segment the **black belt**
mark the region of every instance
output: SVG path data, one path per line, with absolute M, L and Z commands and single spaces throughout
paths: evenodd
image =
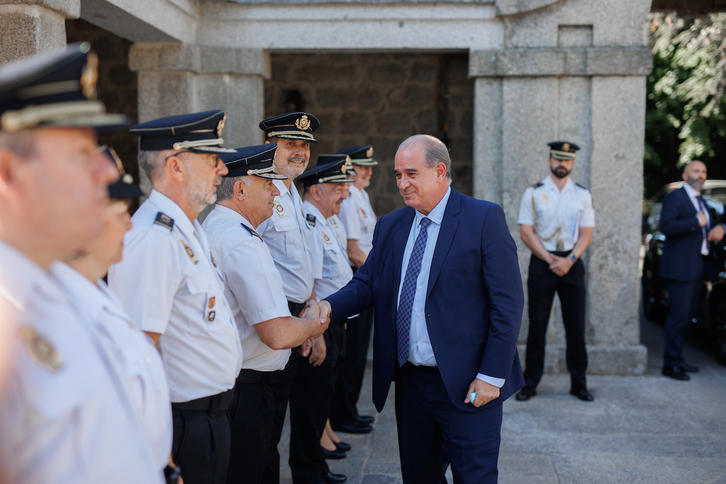
M 213 412 L 226 411 L 230 404 L 234 393 L 234 388 L 225 392 L 218 394 L 186 402 L 171 403 L 173 410 L 187 410 L 209 412 Z
M 255 384 L 259 384 L 268 382 L 274 378 L 280 371 L 263 372 L 250 369 L 242 369 L 239 374 L 237 378 L 237 383 Z
M 438 366 L 432 366 L 416 365 L 408 361 L 404 364 L 404 367 L 411 369 L 432 373 L 439 373 L 439 371 Z
M 306 306 L 306 303 L 296 303 L 288 300 L 288 305 L 290 312 L 293 316 L 298 317 L 302 312 Z

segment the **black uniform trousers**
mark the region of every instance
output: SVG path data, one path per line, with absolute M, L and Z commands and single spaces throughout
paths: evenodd
M 293 386 L 294 378 L 297 371 L 298 361 L 298 348 L 293 348 L 291 352 L 290 358 L 284 369 L 280 372 L 276 372 L 270 386 L 272 390 L 275 403 L 275 407 L 269 452 L 267 455 L 265 468 L 263 476 L 262 483 L 267 484 L 279 484 L 280 480 L 280 455 L 278 449 L 278 445 L 282 434 L 288 403 Z M 293 303 L 288 301 L 288 305 L 292 316 L 299 317 L 305 307 L 304 303 Z
M 700 292 L 703 285 L 704 267 L 706 257 L 704 256 L 697 270 L 696 278 L 688 281 L 667 280 L 669 310 L 666 319 L 664 337 L 664 368 L 675 369 L 679 368 L 684 363 L 682 353 L 684 341 L 690 327 L 691 320 L 695 317 L 700 297 Z
M 274 382 L 279 381 L 278 374 L 283 371 L 265 372 L 243 369 L 237 379 L 236 390 L 228 412 L 231 429 L 231 448 L 226 484 L 260 484 L 263 478 L 267 457 L 270 450 L 276 409 Z
M 173 433 L 172 455 L 175 464 L 181 467 L 185 484 L 224 484 L 229 462 L 231 439 L 229 420 L 226 412 L 236 390 L 232 389 L 221 394 L 183 403 L 172 403 Z
M 342 368 L 336 384 L 335 394 L 330 416 L 331 423 L 335 428 L 344 425 L 354 424 L 358 418 L 357 404 L 360 394 L 367 362 L 367 357 L 373 320 L 373 309 L 369 308 L 354 318 L 347 320 L 346 339 L 346 346 L 342 364 Z
M 549 268 L 549 264 L 533 255 L 530 260 L 528 281 L 529 329 L 526 353 L 525 383 L 528 388 L 536 388 L 543 374 L 545 353 L 546 332 L 555 292 L 560 299 L 566 336 L 566 364 L 571 377 L 571 388 L 575 391 L 586 387 L 586 372 L 588 361 L 585 343 L 585 311 L 586 307 L 585 268 L 581 260 L 576 261 L 568 273 L 561 277 L 554 274 Z M 562 258 L 570 252 L 553 252 Z
M 290 400 L 290 412 L 291 426 L 289 463 L 292 471 L 293 484 L 316 484 L 323 483 L 329 470 L 321 450 L 320 441 L 332 406 L 335 384 L 341 367 L 339 359 L 340 352 L 345 346 L 345 329 L 340 325 L 332 323 L 323 335 L 326 345 L 326 358 L 320 366 L 314 366 L 309 363 L 309 357 L 300 357 Z

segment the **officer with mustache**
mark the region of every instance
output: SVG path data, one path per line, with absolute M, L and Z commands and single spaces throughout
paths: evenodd
M 560 298 L 567 343 L 566 357 L 567 367 L 571 375 L 571 394 L 584 401 L 590 401 L 594 399 L 587 389 L 585 375 L 588 363 L 585 341 L 585 268 L 580 258 L 591 242 L 594 228 L 594 212 L 591 194 L 587 189 L 571 181 L 569 177 L 574 165 L 578 145 L 565 141 L 548 142 L 550 149 L 548 164 L 551 172 L 544 180 L 526 189 L 521 202 L 518 220 L 522 240 L 532 252 L 528 279 L 529 329 L 526 354 L 525 385 L 515 399 L 519 401 L 525 401 L 536 395 L 536 388 L 543 374 L 546 332 L 555 291 Z

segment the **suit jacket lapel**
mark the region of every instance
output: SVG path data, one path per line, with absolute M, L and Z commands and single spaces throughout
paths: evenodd
M 682 195 L 684 202 L 683 202 L 688 208 L 689 214 L 696 215 L 697 211 L 694 206 L 693 202 L 685 188 L 686 187 L 682 187 L 681 189 Z
M 400 286 L 402 274 L 402 262 L 409 233 L 415 217 L 415 210 L 411 209 L 409 214 L 404 215 L 400 224 L 394 229 L 393 240 L 393 257 L 392 259 L 394 278 L 393 277 L 394 284 L 393 288 L 398 295 L 398 289 Z M 397 303 L 393 309 L 393 321 L 395 321 L 397 307 Z M 398 299 L 396 296 L 396 303 Z
M 442 221 L 431 265 L 427 290 L 427 300 L 434 285 L 443 266 L 444 261 L 448 253 L 454 238 L 459 222 L 456 217 L 460 211 L 461 196 L 457 191 L 452 188 Z

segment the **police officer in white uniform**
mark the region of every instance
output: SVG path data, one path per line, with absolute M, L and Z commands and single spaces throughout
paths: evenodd
M 98 333 L 99 339 L 120 366 L 124 382 L 150 445 L 153 458 L 161 476 L 162 470 L 168 476 L 180 473 L 180 468 L 169 462 L 172 442 L 172 420 L 168 384 L 161 357 L 153 342 L 127 314 L 116 296 L 109 289 L 102 277 L 106 275 L 111 264 L 121 261 L 124 234 L 132 227 L 128 210 L 130 199 L 140 197 L 143 193 L 132 181 L 130 175 L 124 173 L 122 164 L 112 148 L 107 148 L 104 152 L 121 170 L 121 179 L 109 186 L 109 201 L 103 214 L 104 228 L 102 233 L 73 255 L 53 264 L 50 271 L 63 287 L 70 299 L 86 318 L 86 322 Z
M 324 335 L 325 357 L 321 364 L 313 362 L 313 356 L 300 359 L 291 399 L 291 416 L 290 464 L 294 484 L 340 483 L 346 481 L 346 475 L 330 473 L 320 441 L 332 406 L 335 386 L 341 366 L 339 355 L 345 348 L 345 328 L 339 324 L 330 326 Z M 321 154 L 315 167 L 299 177 L 304 187 L 306 222 L 313 232 L 312 241 L 316 298 L 324 298 L 347 284 L 354 277 L 345 251 L 337 239 L 334 228 L 328 219 L 339 212 L 342 201 L 348 196 L 348 186 L 354 181 L 350 173 L 350 158 L 343 154 Z
M 183 469 L 185 484 L 225 482 L 230 446 L 230 430 L 226 412 L 233 395 L 233 389 L 242 361 L 242 351 L 236 326 L 224 294 L 224 285 L 211 253 L 206 236 L 196 218 L 201 210 L 216 200 L 216 187 L 228 170 L 218 157 L 223 151 L 221 133 L 225 119 L 223 111 L 209 111 L 158 119 L 131 127 L 131 133 L 140 137 L 139 163 L 151 180 L 154 190 L 133 216 L 134 228 L 126 235 L 123 260 L 109 271 L 109 286 L 119 297 L 128 313 L 158 345 L 169 378 L 174 430 L 172 452 L 174 462 Z
M 202 225 L 209 238 L 211 249 L 225 282 L 225 293 L 236 321 L 245 358 L 236 385 L 236 392 L 228 413 L 232 431 L 232 443 L 227 480 L 230 484 L 242 482 L 256 484 L 262 481 L 273 430 L 276 402 L 271 382 L 280 374 L 289 360 L 290 349 L 322 334 L 328 326 L 324 318 L 321 324 L 317 304 L 303 311 L 304 319 L 291 316 L 280 275 L 266 245 L 256 231 L 258 225 L 272 215 L 274 197 L 280 194 L 273 181 L 286 178 L 274 171 L 275 143 L 237 149 L 235 153 L 220 155 L 230 171 L 217 189 L 217 204 Z
M 98 150 L 95 131 L 128 126 L 125 116 L 106 114 L 104 104 L 94 99 L 98 59 L 86 43 L 73 45 L 64 50 L 0 67 L 0 317 L 0 323 L 13 331 L 12 350 L 7 386 L 0 402 L 0 481 L 7 483 L 159 483 L 163 481 L 115 360 L 47 270 L 54 261 L 73 254 L 102 231 L 102 213 L 108 202 L 107 186 L 118 178 L 118 172 Z
M 546 331 L 555 291 L 559 295 L 566 334 L 566 363 L 571 376 L 571 394 L 584 401 L 592 401 L 593 397 L 586 387 L 586 371 L 588 362 L 585 341 L 585 268 L 580 258 L 591 242 L 594 226 L 594 212 L 591 194 L 588 190 L 570 180 L 569 175 L 574 165 L 578 146 L 571 142 L 558 141 L 549 143 L 550 150 L 548 162 L 550 173 L 544 180 L 526 190 L 521 202 L 518 220 L 522 240 L 532 251 L 528 278 L 529 330 L 526 355 L 525 386 L 515 398 L 519 401 L 525 401 L 536 395 L 536 388 L 543 374 Z
M 336 388 L 334 403 L 331 413 L 331 425 L 334 429 L 354 433 L 366 433 L 372 430 L 373 416 L 358 414 L 357 407 L 365 371 L 373 321 L 373 309 L 369 308 L 348 321 L 346 332 L 346 347 L 343 366 Z M 365 189 L 369 186 L 373 168 L 379 163 L 373 159 L 374 150 L 371 145 L 347 147 L 337 153 L 350 155 L 356 181 L 350 186 L 350 196 L 342 203 L 340 217 L 343 221 L 347 238 L 346 249 L 354 271 L 364 263 L 372 247 L 373 233 L 377 219 L 371 205 L 369 196 Z
M 292 112 L 265 119 L 258 124 L 265 133 L 265 143 L 277 143 L 277 148 L 274 162 L 277 172 L 285 176 L 286 180 L 277 180 L 273 182 L 281 193 L 274 199 L 274 214 L 259 226 L 257 231 L 267 245 L 277 268 L 281 276 L 290 311 L 293 316 L 300 316 L 308 300 L 313 299 L 313 265 L 310 239 L 312 232 L 304 220 L 303 202 L 293 182 L 307 167 L 310 157 L 310 144 L 317 142 L 312 134 L 320 125 L 318 119 L 310 113 Z M 293 379 L 297 366 L 298 351 L 293 350 L 286 368 L 273 382 L 277 405 L 270 451 L 263 480 L 264 484 L 278 484 L 280 479 L 279 472 L 280 458 L 277 446 L 281 436 Z M 318 353 L 320 344 L 316 342 L 313 352 Z

